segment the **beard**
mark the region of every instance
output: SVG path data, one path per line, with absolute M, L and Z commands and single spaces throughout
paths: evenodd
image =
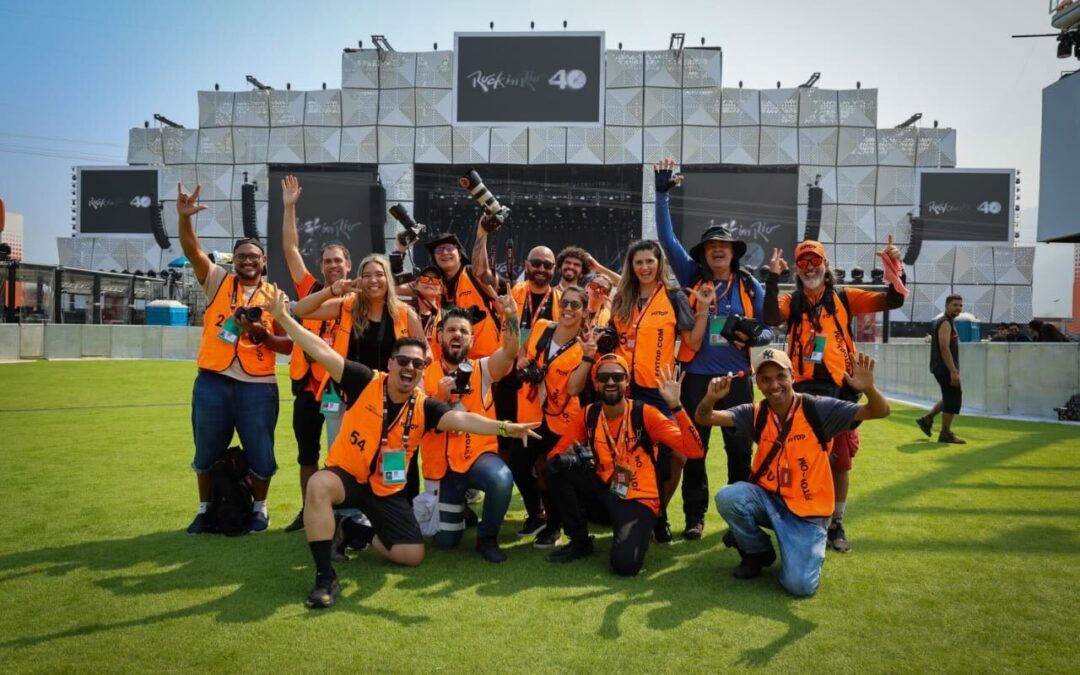
M 529 273 L 529 278 L 536 286 L 547 286 L 550 282 L 551 278 L 551 274 L 546 271 L 540 271 L 534 270 Z
M 605 389 L 601 391 L 601 402 L 607 405 L 616 405 L 624 399 L 624 393 L 621 389 L 609 390 Z
M 570 283 L 574 283 L 578 280 L 579 276 L 576 270 L 568 269 L 562 272 L 562 280 Z
M 454 366 L 457 366 L 464 362 L 468 355 L 469 347 L 463 345 L 456 351 L 448 345 L 440 345 L 442 349 L 442 358 L 448 363 Z

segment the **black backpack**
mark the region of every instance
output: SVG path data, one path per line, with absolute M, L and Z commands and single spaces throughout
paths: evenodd
M 643 410 L 645 403 L 639 400 L 633 400 L 631 411 L 631 426 L 637 441 L 635 447 L 641 447 L 646 453 L 655 466 L 656 461 L 654 445 L 645 428 Z M 602 410 L 602 405 L 598 403 L 593 403 L 586 408 L 586 425 L 589 442 L 592 443 Z
M 212 484 L 211 500 L 207 511 L 206 526 L 207 531 L 233 536 L 245 533 L 248 528 L 254 499 L 249 477 L 249 466 L 242 448 L 234 446 L 227 449 L 222 457 L 210 469 Z

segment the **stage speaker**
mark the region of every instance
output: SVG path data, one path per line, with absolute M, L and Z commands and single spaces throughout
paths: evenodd
M 386 202 L 386 189 L 379 181 L 370 186 L 369 195 L 371 228 L 370 229 L 372 251 L 378 253 L 386 253 L 385 228 L 387 211 Z
M 808 191 L 808 206 L 804 240 L 812 240 L 816 241 L 819 239 L 822 213 L 823 189 L 816 186 L 811 186 Z
M 911 217 L 911 229 L 910 242 L 903 259 L 904 265 L 913 265 L 916 261 L 921 251 L 921 247 L 924 230 L 924 220 L 920 217 Z
M 163 250 L 169 249 L 171 245 L 170 241 L 164 227 L 162 213 L 163 204 L 156 202 L 151 205 L 149 210 L 151 230 L 158 246 Z
M 259 235 L 257 227 L 257 220 L 255 200 L 255 192 L 256 186 L 251 183 L 245 183 L 241 185 L 241 197 L 242 219 L 244 238 L 259 239 Z

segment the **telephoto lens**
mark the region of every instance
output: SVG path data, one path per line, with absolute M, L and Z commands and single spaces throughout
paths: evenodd
M 459 179 L 459 184 L 482 206 L 488 215 L 481 222 L 482 227 L 489 233 L 493 232 L 503 225 L 509 218 L 510 210 L 500 204 L 496 197 L 487 189 L 477 171 L 471 169 Z
M 423 225 L 415 222 L 405 207 L 399 203 L 389 208 L 388 213 L 398 221 L 404 229 L 405 241 L 402 241 L 406 246 L 418 240 L 420 235 L 425 229 Z

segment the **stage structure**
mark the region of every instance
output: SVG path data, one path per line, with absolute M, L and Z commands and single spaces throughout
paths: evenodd
M 471 235 L 478 209 L 461 207 L 460 213 L 429 204 L 433 194 L 453 195 L 458 170 L 477 167 L 495 192 L 545 173 L 553 182 L 529 187 L 522 221 L 498 235 L 515 239 L 518 262 L 537 236 L 526 224 L 547 222 L 560 198 L 602 210 L 601 188 L 622 200 L 604 212 L 605 223 L 624 222 L 627 230 L 612 242 L 655 236 L 652 162 L 674 157 L 693 180 L 710 181 L 751 176 L 731 171 L 732 166 L 794 176 L 794 194 L 781 201 L 795 206 L 795 224 L 776 229 L 790 241 L 801 236 L 806 219 L 807 187 L 817 181 L 824 191 L 820 237 L 836 267 L 873 269 L 875 252 L 891 233 L 903 250 L 911 239 L 909 213 L 920 214 L 915 192 L 920 169 L 956 168 L 956 131 L 949 128 L 879 125 L 876 88 L 822 89 L 815 86 L 750 89 L 722 85 L 719 47 L 649 51 L 604 50 L 602 67 L 567 63 L 536 86 L 561 96 L 597 94 L 588 88 L 599 83 L 603 95 L 602 123 L 511 122 L 454 124 L 455 55 L 453 51 L 401 52 L 384 49 L 346 50 L 342 56 L 341 88 L 311 91 L 199 91 L 199 128 L 135 128 L 130 131 L 128 163 L 157 168 L 166 229 L 174 243 L 158 257 L 164 263 L 178 255 L 175 183 L 203 184 L 203 201 L 211 208 L 198 216 L 197 229 L 208 247 L 230 251 L 232 238 L 242 235 L 241 186 L 244 172 L 255 182 L 258 231 L 278 230 L 279 218 L 269 216 L 271 197 L 277 202 L 270 172 L 275 165 L 376 166 L 389 204 L 400 202 L 436 230 L 451 228 Z M 926 242 L 908 276 L 913 298 L 892 320 L 931 321 L 951 291 L 963 293 L 966 305 L 983 321 L 1026 320 L 1031 316 L 1032 247 L 1016 247 L 997 236 L 980 242 Z M 97 236 L 81 234 L 61 246 L 62 258 L 84 259 L 93 250 L 95 267 L 124 268 L 108 256 L 98 259 Z M 553 64 L 549 54 L 536 52 L 536 63 L 517 63 L 520 72 L 547 73 Z M 600 176 L 583 190 L 569 190 L 578 175 Z M 299 214 L 302 221 L 317 208 L 307 190 Z M 608 247 L 608 229 L 602 241 L 582 238 L 577 244 Z M 743 201 L 766 202 L 769 192 L 740 196 Z M 391 219 L 382 235 L 387 243 L 398 225 Z M 351 208 L 361 214 L 366 191 Z M 719 207 L 714 220 L 731 219 Z M 448 184 L 432 186 L 432 176 Z M 571 219 L 564 231 L 579 227 Z

